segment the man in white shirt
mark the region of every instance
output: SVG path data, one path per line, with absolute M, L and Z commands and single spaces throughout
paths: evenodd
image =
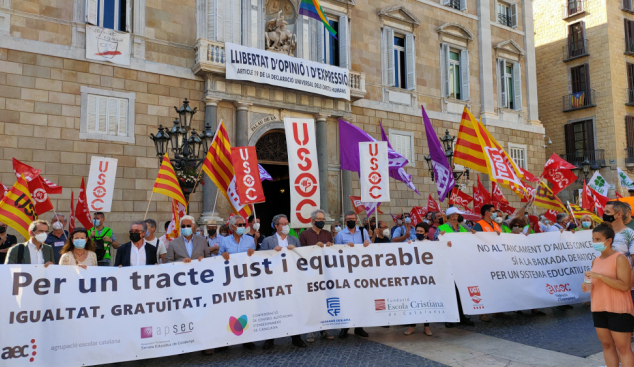
M 166 257 L 167 251 L 164 244 L 157 238 L 155 237 L 155 233 L 157 224 L 155 220 L 151 219 L 146 219 L 145 222 L 147 226 L 147 230 L 145 234 L 145 241 L 150 244 L 157 248 L 157 260 L 161 263 L 166 263 Z
M 29 225 L 29 231 L 30 239 L 25 243 L 16 245 L 11 248 L 8 253 L 5 260 L 5 264 L 43 264 L 46 268 L 54 262 L 54 253 L 53 248 L 45 243 L 48 236 L 49 226 L 48 222 L 43 220 L 36 220 Z
M 146 242 L 144 238 L 147 231 L 147 224 L 143 221 L 134 221 L 131 225 L 129 234 L 130 238 L 130 242 L 120 245 L 117 252 L 114 266 L 122 267 L 133 266 L 157 265 L 157 251 L 156 247 Z

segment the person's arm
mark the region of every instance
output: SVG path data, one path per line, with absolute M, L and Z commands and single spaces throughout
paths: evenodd
M 436 228 L 432 226 L 431 228 L 430 226 L 429 230 L 428 239 L 431 235 L 431 238 L 435 240 L 436 236 L 437 228 Z
M 520 218 L 524 216 L 526 209 L 528 205 L 528 203 L 527 203 L 524 205 L 518 210 L 514 213 L 512 218 Z
M 121 250 L 123 251 L 117 251 L 114 265 L 115 267 L 118 266 L 122 266 L 122 262 L 124 253 L 125 251 Z
M 306 236 L 307 238 L 306 232 L 302 232 L 299 237 L 300 246 L 303 247 L 308 246 L 307 240 Z
M 478 223 L 476 223 L 473 228 L 476 232 L 481 232 L 483 231 L 481 225 Z
M 166 259 L 166 263 L 169 263 L 174 262 L 175 255 L 174 252 L 174 248 L 173 246 L 169 246 L 167 249 Z M 118 251 L 117 254 L 118 256 Z
M 335 237 L 334 244 L 339 245 L 343 245 L 342 237 L 340 233 L 342 232 L 339 232 Z
M 596 279 L 601 281 L 612 288 L 616 289 L 620 291 L 629 291 L 631 282 L 631 270 L 629 262 L 623 255 L 618 255 L 616 263 L 617 267 L 617 279 L 611 278 L 601 274 L 595 272 L 589 271 L 584 275 L 592 279 Z
M 399 227 L 395 230 L 394 235 L 395 236 L 396 236 L 398 231 L 398 236 L 393 238 L 392 242 L 402 242 L 408 239 L 410 234 L 409 234 L 406 229 L 406 227 L 404 231 L 402 227 Z M 407 232 L 401 235 L 401 231 L 405 232 Z

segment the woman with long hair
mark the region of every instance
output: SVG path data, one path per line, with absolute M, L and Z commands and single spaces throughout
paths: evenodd
M 89 266 L 97 266 L 97 257 L 95 253 L 95 245 L 92 240 L 88 237 L 88 233 L 86 229 L 82 228 L 76 228 L 69 237 L 66 243 L 60 251 L 61 256 L 59 265 L 75 265 L 85 269 Z

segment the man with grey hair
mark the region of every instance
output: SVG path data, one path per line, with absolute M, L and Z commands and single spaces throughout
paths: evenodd
M 147 224 L 143 221 L 133 221 L 131 225 L 129 233 L 130 242 L 120 245 L 117 251 L 114 266 L 123 267 L 134 266 L 157 265 L 157 252 L 156 247 L 146 242 L 144 238 L 147 231 Z
M 233 234 L 223 238 L 219 246 L 219 253 L 225 260 L 229 260 L 230 254 L 246 252 L 249 257 L 255 252 L 255 243 L 252 236 L 244 236 L 246 227 L 245 219 L 239 215 L 234 215 L 229 222 L 229 227 Z
M 52 231 L 48 235 L 45 243 L 53 248 L 55 259 L 55 264 L 58 264 L 61 257 L 60 251 L 67 241 L 68 239 L 68 232 L 64 229 L 66 225 L 66 218 L 63 214 L 57 213 L 51 218 L 51 223 Z
M 273 250 L 280 251 L 287 246 L 288 250 L 292 250 L 300 245 L 299 239 L 289 235 L 290 229 L 288 218 L 283 214 L 279 214 L 273 217 L 273 225 L 276 232 L 275 234 L 264 239 L 260 247 L 260 250 Z
M 615 233 L 615 237 L 612 243 L 613 250 L 622 254 L 628 259 L 631 267 L 634 265 L 634 231 L 626 226 L 623 221 L 626 213 L 632 209 L 628 204 L 620 201 L 609 201 L 605 206 L 602 220 L 613 229 Z
M 35 220 L 30 224 L 28 229 L 30 238 L 27 242 L 13 246 L 9 251 L 5 260 L 5 264 L 44 264 L 44 267 L 47 267 L 53 263 L 54 259 L 53 249 L 44 243 L 48 235 L 49 226 L 48 222 L 41 220 Z
M 144 221 L 147 227 L 147 230 L 145 234 L 145 242 L 151 244 L 157 248 L 157 259 L 159 263 L 166 263 L 166 257 L 167 251 L 165 246 L 163 242 L 158 239 L 155 235 L 157 224 L 155 220 L 149 218 Z
M 179 261 L 186 263 L 190 263 L 192 259 L 197 259 L 201 262 L 204 257 L 211 257 L 209 247 L 205 238 L 195 234 L 195 218 L 186 214 L 180 220 L 181 235 L 170 243 L 167 251 L 166 262 L 169 263 Z
M 569 220 L 569 215 L 566 213 L 558 213 L 556 219 L 556 223 L 555 223 L 551 226 L 548 228 L 547 232 L 558 232 L 556 231 L 563 232 L 566 228 L 567 224 Z
M 322 230 L 325 226 L 325 212 L 320 209 L 316 209 L 311 214 L 311 221 L 312 227 L 302 232 L 299 237 L 300 245 L 303 246 L 311 246 L 316 245 L 320 247 L 328 246 L 332 246 L 333 244 L 332 234 L 326 230 Z

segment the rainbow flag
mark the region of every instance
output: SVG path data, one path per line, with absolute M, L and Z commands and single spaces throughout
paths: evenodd
M 583 107 L 585 102 L 585 92 L 581 92 L 573 93 L 571 96 L 571 101 L 572 107 L 576 108 Z
M 175 172 L 166 153 L 162 161 L 157 178 L 153 187 L 153 192 L 159 193 L 167 196 L 181 203 L 187 208 L 187 202 L 183 194 Z
M 323 25 L 336 40 L 336 36 L 337 32 L 331 27 L 320 5 L 318 0 L 301 0 L 299 14 L 310 17 L 314 19 L 322 21 Z

